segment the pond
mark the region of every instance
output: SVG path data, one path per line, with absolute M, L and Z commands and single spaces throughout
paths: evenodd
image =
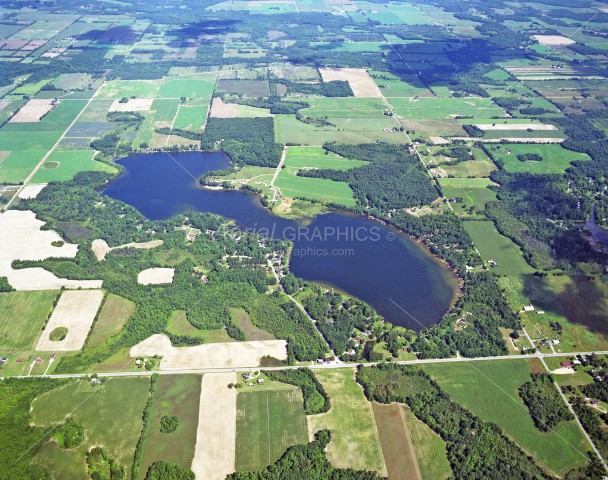
M 359 216 L 336 212 L 320 215 L 312 219 L 294 220 L 277 217 L 263 207 L 258 195 L 242 191 L 204 189 L 197 181 L 204 172 L 228 167 L 229 161 L 225 154 L 214 152 L 133 154 L 118 161 L 126 170 L 106 187 L 105 194 L 133 206 L 149 219 L 164 219 L 189 211 L 210 212 L 234 220 L 241 229 L 254 230 L 270 237 L 293 241 L 294 247 L 289 269 L 297 276 L 333 287 L 366 301 L 391 323 L 415 330 L 425 328 L 438 321 L 450 307 L 457 285 L 455 275 L 443 264 L 439 262 L 425 249 L 407 236 L 374 220 Z

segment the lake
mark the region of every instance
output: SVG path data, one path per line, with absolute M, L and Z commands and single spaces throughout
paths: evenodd
M 127 169 L 105 189 L 104 194 L 133 206 L 151 220 L 165 219 L 189 211 L 210 212 L 234 220 L 239 227 L 273 237 L 293 241 L 294 247 L 289 269 L 297 276 L 333 287 L 358 297 L 372 305 L 388 322 L 415 330 L 427 327 L 438 321 L 450 307 L 457 285 L 455 275 L 443 264 L 434 259 L 428 251 L 404 234 L 365 217 L 335 212 L 300 221 L 277 217 L 263 207 L 258 195 L 242 191 L 205 189 L 199 185 L 198 179 L 205 172 L 228 167 L 229 161 L 225 154 L 212 152 L 167 153 L 134 154 L 117 161 Z

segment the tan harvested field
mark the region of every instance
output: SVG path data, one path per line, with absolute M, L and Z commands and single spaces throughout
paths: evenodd
M 396 403 L 386 405 L 373 402 L 372 405 L 375 420 L 378 430 L 383 454 L 387 469 L 388 475 L 391 480 L 420 480 L 422 479 L 410 433 L 404 416 L 403 405 Z
M 114 247 L 110 247 L 105 240 L 101 239 L 97 239 L 92 242 L 91 247 L 98 261 L 104 260 L 108 253 L 114 250 L 126 248 L 145 249 L 155 248 L 163 244 L 163 240 L 154 240 L 146 242 L 138 243 L 129 243 Z
M 560 35 L 533 35 L 534 38 L 540 43 L 544 45 L 551 46 L 555 46 L 570 45 L 576 43 L 576 41 L 570 38 Z
M 37 196 L 47 184 L 28 184 L 21 189 L 18 194 L 18 198 L 23 199 L 27 199 L 36 198 Z
M 202 376 L 197 439 L 191 469 L 195 474 L 197 480 L 223 480 L 227 474 L 235 472 L 236 440 L 236 413 L 237 392 L 236 388 L 228 389 L 227 384 L 237 382 L 236 372 L 207 374 Z
M 55 107 L 52 104 L 52 99 L 31 99 L 10 119 L 9 123 L 30 123 L 39 122 L 42 116 L 49 112 L 49 111 Z
M 133 358 L 139 357 L 150 356 L 157 354 L 163 356 L 160 366 L 161 371 L 170 371 L 186 369 L 258 367 L 262 357 L 268 355 L 283 360 L 287 358 L 286 341 L 282 340 L 275 340 L 240 342 L 213 343 L 187 347 L 173 347 L 169 338 L 163 334 L 155 334 L 131 348 L 129 355 Z
M 141 271 L 138 275 L 137 280 L 139 284 L 145 285 L 158 284 L 163 284 L 172 283 L 175 269 L 173 268 L 152 268 Z
M 214 98 L 212 104 L 210 113 L 210 117 L 215 118 L 234 118 L 238 117 L 236 104 L 224 103 L 221 98 Z
M 111 105 L 108 112 L 121 112 L 144 111 L 148 111 L 151 107 L 154 99 L 130 99 L 125 103 L 120 103 L 120 100 L 115 100 Z
M 474 125 L 482 130 L 487 131 L 499 131 L 503 130 L 516 131 L 525 131 L 529 129 L 536 131 L 554 131 L 558 129 L 554 125 L 537 123 L 519 124 L 511 124 L 497 123 L 495 124 L 480 124 Z
M 445 145 L 450 143 L 450 141 L 442 137 L 432 136 L 431 135 L 430 140 L 436 145 Z
M 377 98 L 382 97 L 381 91 L 369 75 L 365 69 L 347 68 L 321 68 L 319 70 L 324 82 L 327 82 L 337 80 L 343 80 L 348 81 L 355 97 L 368 98 Z
M 36 346 L 36 351 L 76 351 L 81 350 L 103 299 L 105 293 L 100 290 L 80 290 L 63 292 L 47 324 L 40 337 Z M 64 339 L 59 341 L 53 341 L 49 338 L 54 329 L 61 327 L 67 328 L 67 333 Z
M 52 242 L 62 241 L 61 237 L 55 232 L 50 230 L 40 230 L 44 223 L 36 218 L 34 212 L 10 210 L 0 214 L 0 276 L 6 276 L 10 284 L 17 290 L 54 290 L 64 288 L 101 288 L 102 280 L 69 280 L 56 277 L 53 273 L 38 267 L 14 270 L 11 265 L 14 260 L 42 260 L 53 257 L 64 258 L 74 258 L 77 252 L 78 246 L 73 244 L 64 243 L 60 246 L 53 246 Z

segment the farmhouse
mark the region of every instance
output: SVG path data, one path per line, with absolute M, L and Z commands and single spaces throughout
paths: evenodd
M 570 368 L 572 367 L 572 363 L 568 361 L 563 361 L 565 362 L 561 362 L 561 366 L 565 368 Z

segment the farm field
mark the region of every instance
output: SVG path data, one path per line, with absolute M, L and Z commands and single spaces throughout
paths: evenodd
M 493 260 L 497 264 L 492 266 L 488 265 L 495 273 L 502 275 L 519 275 L 532 273 L 535 269 L 526 262 L 519 247 L 510 239 L 501 235 L 496 229 L 495 224 L 491 221 L 471 221 L 462 223 L 465 229 L 466 229 L 479 251 L 483 260 L 487 263 Z
M 331 407 L 328 412 L 308 417 L 310 438 L 315 431 L 326 428 L 332 432 L 332 438 L 327 450 L 328 458 L 334 466 L 341 468 L 370 469 L 385 474 L 386 468 L 383 457 L 378 433 L 375 423 L 371 403 L 366 400 L 360 386 L 356 383 L 353 370 L 349 369 L 337 369 L 333 370 L 315 371 L 315 375 L 325 388 L 331 400 Z
M 441 169 L 451 176 L 456 178 L 483 177 L 489 177 L 492 171 L 496 170 L 496 166 L 489 160 L 471 160 L 459 163 L 455 165 L 443 164 L 441 165 Z
M 256 386 L 252 387 L 244 386 L 237 396 L 236 471 L 248 471 L 261 469 L 273 463 L 281 457 L 287 448 L 293 445 L 308 443 L 308 435 L 306 417 L 304 413 L 301 389 L 295 387 L 288 389 L 273 390 L 273 389 L 256 390 Z
M 94 160 L 95 152 L 91 150 L 80 150 L 59 151 L 55 150 L 46 160 L 46 161 L 34 175 L 31 182 L 38 183 L 48 183 L 52 181 L 67 181 L 72 180 L 77 173 L 84 171 L 101 171 L 110 173 L 114 173 L 118 170 L 111 166 Z
M 168 375 L 159 377 L 157 390 L 154 395 L 149 434 L 145 443 L 140 474 L 140 478 L 144 478 L 151 464 L 157 461 L 166 461 L 179 464 L 186 469 L 190 469 L 195 449 L 199 410 L 201 379 L 199 375 Z M 175 431 L 168 433 L 161 432 L 161 420 L 162 416 L 176 416 L 179 420 L 179 425 Z
M 201 339 L 201 342 L 209 343 L 220 342 L 232 342 L 236 341 L 228 335 L 225 328 L 220 329 L 204 330 L 199 329 L 192 325 L 188 320 L 186 311 L 175 311 L 174 313 L 167 323 L 167 332 L 173 335 L 182 335 Z
M 471 211 L 477 213 L 482 212 L 488 202 L 496 200 L 496 192 L 487 188 L 495 184 L 490 180 L 486 178 L 440 178 L 439 182 L 443 195 L 448 199 L 457 199 L 457 201 L 451 203 L 456 213 L 463 213 Z
M 246 341 L 267 340 L 272 340 L 276 339 L 273 335 L 253 325 L 248 313 L 244 309 L 238 308 L 230 308 L 229 310 L 233 322 L 244 332 Z
M 407 409 L 404 413 L 407 426 L 409 430 L 421 475 L 423 480 L 432 479 L 443 480 L 449 478 L 452 474 L 452 470 L 448 461 L 445 442 L 424 423 L 417 419 L 415 415 Z
M 300 177 L 296 175 L 296 169 L 286 168 L 281 170 L 275 184 L 279 189 L 283 195 L 291 197 L 301 197 L 312 200 L 317 200 L 326 203 L 333 203 L 350 207 L 355 207 L 355 202 L 352 190 L 348 184 L 327 179 Z
M 586 154 L 574 152 L 564 149 L 561 145 L 547 144 L 500 144 L 502 145 L 490 146 L 489 150 L 494 158 L 504 163 L 504 169 L 509 172 L 523 172 L 537 174 L 562 174 L 568 168 L 572 166 L 571 163 L 575 161 L 590 160 Z M 536 154 L 542 156 L 542 161 L 519 161 L 517 156 L 522 154 Z
M 120 332 L 125 324 L 132 314 L 136 305 L 132 302 L 116 295 L 110 293 L 105 300 L 98 318 L 94 325 L 91 335 L 87 344 L 87 348 L 93 347 L 102 343 L 114 335 Z
M 443 99 L 421 97 L 418 101 L 414 102 L 407 99 L 390 98 L 389 102 L 393 108 L 397 116 L 405 118 L 424 119 L 445 119 L 454 118 L 457 116 L 475 116 L 481 118 L 491 118 L 495 116 L 501 117 L 505 115 L 505 111 L 488 99 L 470 98 L 441 98 Z
M 37 151 L 20 150 L 16 150 L 11 152 L 0 152 L 0 183 L 10 183 L 17 184 L 23 182 L 25 179 L 42 159 L 46 152 L 41 150 Z
M 608 348 L 608 336 L 606 332 L 608 328 L 608 285 L 605 277 L 590 279 L 580 276 L 574 277 L 549 275 L 541 278 L 531 275 L 503 277 L 499 280 L 501 287 L 505 289 L 508 298 L 514 310 L 521 310 L 524 305 L 533 305 L 536 311 L 521 313 L 528 333 L 534 338 L 554 338 L 560 341 L 557 351 L 582 351 L 603 350 Z M 559 322 L 562 327 L 562 334 L 558 335 L 549 322 Z M 539 310 L 545 314 L 538 314 Z
M 36 292 L 12 292 L 0 294 L 0 351 L 4 352 L 15 350 L 20 351 L 32 350 L 39 336 L 43 326 L 52 310 L 59 293 L 58 291 L 38 291 Z
M 285 166 L 297 169 L 302 169 L 306 168 L 315 169 L 323 169 L 346 170 L 362 166 L 366 164 L 366 162 L 344 158 L 334 153 L 318 147 L 287 147 L 287 152 L 285 160 Z
M 81 479 L 85 476 L 85 453 L 91 446 L 103 445 L 113 459 L 118 461 L 128 472 L 132 464 L 135 449 L 142 427 L 142 413 L 147 400 L 150 378 L 119 378 L 109 380 L 93 388 L 87 380 L 72 382 L 65 386 L 50 391 L 37 398 L 32 404 L 32 419 L 33 423 L 47 428 L 63 422 L 67 415 L 71 415 L 84 426 L 85 440 L 73 450 L 62 450 L 56 443 L 50 442 L 44 445 L 35 457 L 35 463 L 55 471 L 60 471 L 66 480 Z
M 544 433 L 537 429 L 526 407 L 518 396 L 518 389 L 524 383 L 530 380 L 530 364 L 525 360 L 513 360 L 511 361 L 426 365 L 422 368 L 449 394 L 452 399 L 484 420 L 496 423 L 512 439 L 556 474 L 562 475 L 571 468 L 579 467 L 585 464 L 588 445 L 575 421 L 563 422 L 550 432 Z

